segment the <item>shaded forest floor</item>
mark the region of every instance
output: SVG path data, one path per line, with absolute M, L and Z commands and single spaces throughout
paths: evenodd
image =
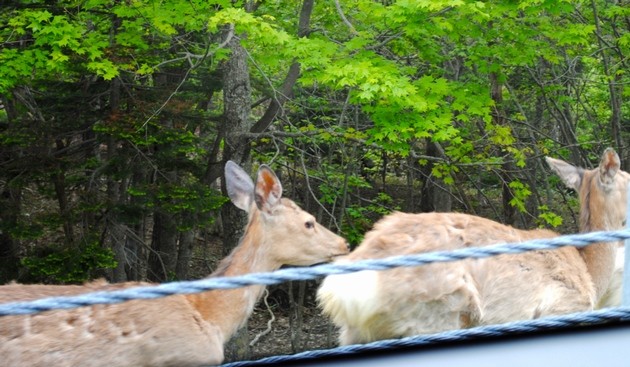
M 248 338 L 250 342 L 258 339 L 250 348 L 249 361 L 269 356 L 292 354 L 308 350 L 323 349 L 336 346 L 337 332 L 315 306 L 303 307 L 301 327 L 291 327 L 292 320 L 288 312 L 284 309 L 276 310 L 274 314 L 275 321 L 269 323 L 272 318 L 267 308 L 261 302 L 248 322 Z M 262 335 L 266 330 L 270 330 L 267 334 Z

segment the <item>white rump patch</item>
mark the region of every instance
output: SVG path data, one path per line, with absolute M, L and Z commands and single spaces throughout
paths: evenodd
M 340 275 L 332 275 L 325 278 L 318 292 L 318 298 L 325 313 L 329 315 L 338 325 L 343 325 L 360 326 L 366 323 L 370 318 L 378 309 L 378 271 L 361 271 L 358 272 Z

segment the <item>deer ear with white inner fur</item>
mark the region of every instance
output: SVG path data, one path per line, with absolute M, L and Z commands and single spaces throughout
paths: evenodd
M 232 161 L 228 161 L 225 166 L 225 173 L 226 187 L 228 195 L 235 206 L 245 211 L 250 212 L 251 204 L 254 199 L 254 184 L 251 178 L 239 165 Z
M 566 186 L 575 190 L 579 191 L 582 180 L 584 170 L 582 168 L 574 166 L 562 160 L 556 159 L 549 157 L 545 157 L 548 164 L 553 171 L 559 176 Z
M 613 184 L 615 176 L 620 169 L 620 159 L 618 155 L 613 148 L 607 148 L 603 154 L 599 166 L 600 180 L 604 185 Z
M 270 213 L 274 206 L 275 206 L 279 203 L 282 196 L 282 186 L 279 180 L 273 171 L 267 165 L 261 165 L 258 171 L 255 192 L 255 201 L 259 209 L 264 212 Z

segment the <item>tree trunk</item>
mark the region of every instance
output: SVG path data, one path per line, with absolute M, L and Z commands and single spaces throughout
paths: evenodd
M 192 256 L 194 245 L 195 231 L 191 230 L 186 230 L 188 231 L 181 232 L 179 236 L 179 246 L 177 259 L 175 271 L 175 275 L 178 280 L 188 279 L 188 273 Z
M 18 225 L 18 220 L 21 210 L 22 187 L 17 184 L 13 180 L 9 179 L 6 183 L 0 195 L 0 225 L 0 284 L 13 280 L 18 271 L 18 267 L 20 263 L 18 253 L 19 241 L 10 234 L 10 230 L 15 229 Z
M 416 159 L 409 155 L 406 160 L 407 166 L 407 193 L 407 197 L 403 204 L 403 211 L 410 212 L 415 212 L 415 204 L 416 199 L 415 184 L 416 179 L 415 175 L 416 163 L 415 165 Z M 423 184 L 427 183 L 431 180 L 430 176 L 425 176 L 428 178 L 423 183 Z M 421 199 L 422 197 L 422 190 L 421 192 Z
M 302 329 L 304 325 L 303 319 L 304 317 L 304 306 L 306 287 L 306 281 L 288 282 L 290 309 L 289 323 L 290 327 L 290 334 L 291 350 L 293 354 L 303 350 L 304 346 Z M 297 295 L 296 297 L 294 290 L 297 286 Z
M 452 211 L 452 202 L 451 189 L 444 181 L 434 176 L 432 172 L 434 165 L 433 161 L 429 161 L 422 169 L 423 179 L 423 183 L 421 193 L 420 212 L 448 212 Z M 426 155 L 431 157 L 444 158 L 444 154 L 440 146 L 436 143 L 431 141 L 427 141 L 426 150 Z
M 290 67 L 280 89 L 273 91 L 270 103 L 262 117 L 253 124 L 249 119 L 251 108 L 251 90 L 247 60 L 247 54 L 240 44 L 239 37 L 233 36 L 227 29 L 225 34 L 231 38 L 226 46 L 231 50 L 231 57 L 222 66 L 224 101 L 224 120 L 219 132 L 215 146 L 219 146 L 218 142 L 223 141 L 225 146 L 221 162 L 213 161 L 216 156 L 211 154 L 204 182 L 210 184 L 222 175 L 223 163 L 230 159 L 248 167 L 249 153 L 249 147 L 247 140 L 243 134 L 264 132 L 271 125 L 293 93 L 293 88 L 301 72 L 301 65 L 295 61 Z M 298 26 L 298 37 L 306 37 L 310 32 L 310 21 L 315 0 L 305 0 L 301 8 Z
M 71 216 L 66 189 L 65 176 L 65 172 L 63 168 L 58 165 L 54 168 L 58 171 L 52 174 L 51 178 L 55 192 L 59 209 L 59 214 L 63 225 L 63 229 L 65 237 L 65 244 L 74 244 L 74 237 L 73 220 Z M 56 140 L 56 147 L 58 150 L 62 150 L 67 147 L 62 140 Z
M 250 150 L 249 143 L 245 135 L 251 129 L 251 122 L 249 118 L 251 113 L 251 87 L 249 77 L 248 59 L 246 51 L 242 46 L 238 37 L 232 37 L 228 45 L 231 50 L 231 57 L 222 65 L 224 92 L 224 122 L 221 128 L 224 139 L 224 148 L 223 155 L 224 161 L 232 160 L 243 166 L 246 171 L 250 170 L 249 156 Z M 224 243 L 223 253 L 226 257 L 238 243 L 243 233 L 243 229 L 246 223 L 246 215 L 230 203 L 222 207 L 221 211 L 223 227 Z M 227 194 L 224 182 L 222 185 L 223 193 Z
M 251 166 L 249 160 L 250 147 L 245 135 L 251 129 L 251 120 L 249 119 L 251 111 L 251 87 L 249 77 L 248 59 L 246 51 L 242 46 L 238 37 L 232 37 L 228 44 L 231 51 L 230 58 L 222 64 L 224 95 L 224 119 L 219 135 L 224 137 L 223 161 L 232 160 L 240 164 L 247 172 Z M 223 226 L 223 256 L 227 256 L 238 244 L 243 234 L 247 219 L 246 214 L 229 202 L 221 208 L 221 218 Z M 226 359 L 243 360 L 247 359 L 249 355 L 249 348 L 247 330 L 247 324 L 225 345 Z M 225 180 L 222 180 L 222 191 L 226 196 Z
M 510 203 L 514 197 L 509 185 L 513 180 L 511 172 L 515 171 L 514 163 L 509 159 L 503 163 L 500 173 L 502 188 L 502 196 L 503 218 L 502 222 L 508 224 L 514 224 L 516 217 L 516 209 Z M 491 86 L 491 97 L 494 102 L 494 110 L 492 113 L 493 124 L 496 126 L 504 126 L 506 123 L 504 116 L 502 93 L 503 84 L 499 80 L 497 73 L 490 73 L 489 77 Z
M 117 264 L 115 268 L 112 269 L 111 276 L 111 282 L 126 282 L 128 279 L 125 269 L 127 258 L 125 250 L 125 232 L 123 226 L 119 223 L 110 223 L 109 228 L 109 234 L 111 241 L 110 245 L 114 255 Z
M 107 217 L 105 232 L 107 237 L 104 239 L 104 243 L 111 248 L 118 265 L 111 270 L 110 276 L 112 282 L 123 282 L 128 280 L 125 270 L 125 263 L 126 259 L 124 235 L 121 231 L 121 225 L 116 215 L 109 211 Z M 121 196 L 122 188 L 121 190 L 122 182 L 111 175 L 107 175 L 106 188 L 106 208 L 114 208 L 119 205 L 125 199 Z M 109 92 L 110 112 L 111 117 L 117 115 L 120 111 L 120 96 L 121 82 L 118 77 L 112 81 Z M 105 160 L 104 165 L 107 166 L 111 164 L 115 161 L 118 155 L 118 140 L 112 136 L 107 136 L 106 141 L 106 147 Z
M 175 271 L 177 260 L 177 227 L 174 215 L 168 213 L 164 213 L 158 210 L 154 214 L 154 220 L 152 240 L 148 263 L 149 268 L 147 276 L 150 281 L 161 282 L 171 279 Z
M 224 104 L 224 119 L 219 132 L 219 139 L 223 139 L 224 147 L 222 161 L 208 164 L 208 171 L 205 176 L 208 184 L 221 176 L 224 163 L 228 160 L 232 160 L 238 163 L 247 171 L 251 169 L 250 158 L 250 147 L 246 134 L 251 131 L 261 132 L 267 129 L 291 94 L 292 89 L 300 72 L 299 64 L 295 63 L 291 66 L 279 93 L 275 94 L 265 114 L 254 125 L 250 119 L 251 113 L 251 88 L 247 53 L 240 43 L 240 37 L 233 36 L 228 30 L 225 35 L 230 38 L 227 46 L 231 51 L 230 58 L 222 64 Z M 231 204 L 226 204 L 221 209 L 221 218 L 223 225 L 223 255 L 227 256 L 239 242 L 242 236 L 246 220 L 245 214 Z M 245 325 L 226 346 L 226 357 L 243 360 L 249 356 L 249 347 Z M 301 11 L 298 29 L 301 35 L 308 34 L 310 18 L 313 4 L 313 0 L 305 0 Z M 222 185 L 222 192 L 227 195 L 224 179 Z
M 124 270 L 128 280 L 139 281 L 145 279 L 147 271 L 147 260 L 146 243 L 149 243 L 147 229 L 152 228 L 149 214 L 144 211 L 139 211 L 139 217 L 136 223 L 129 225 L 128 232 L 125 238 L 125 243 L 126 265 Z M 135 164 L 133 168 L 133 172 L 130 186 L 139 185 L 149 181 L 149 176 L 145 165 Z M 128 199 L 130 207 L 135 208 L 141 208 L 143 199 L 133 196 L 129 196 Z

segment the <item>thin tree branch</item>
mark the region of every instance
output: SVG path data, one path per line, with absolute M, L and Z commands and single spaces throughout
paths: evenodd
M 334 1 L 336 9 L 342 21 L 347 25 L 350 30 L 352 34 L 357 35 L 358 33 L 354 27 L 349 21 L 346 17 L 341 7 L 339 0 Z
M 301 72 L 301 67 L 299 62 L 295 61 L 291 65 L 283 83 L 278 91 L 274 90 L 274 94 L 271 102 L 262 117 L 254 124 L 250 130 L 253 133 L 259 133 L 265 131 L 274 120 L 284 105 L 290 98 L 294 86 Z M 304 37 L 308 35 L 310 31 L 310 21 L 314 4 L 314 0 L 304 0 L 300 13 L 298 28 L 298 37 Z

